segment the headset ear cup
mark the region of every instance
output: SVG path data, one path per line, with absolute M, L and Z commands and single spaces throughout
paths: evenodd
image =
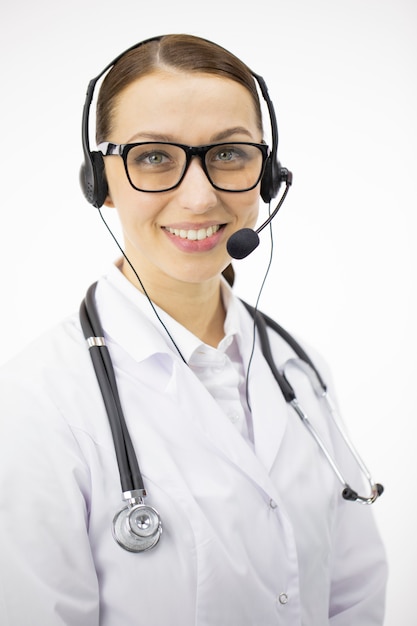
M 261 189 L 260 191 L 262 199 L 265 203 L 269 203 L 273 198 L 277 196 L 282 180 L 282 170 L 279 161 L 273 159 L 270 154 L 266 163 L 263 177 L 261 183 Z
M 80 182 L 81 188 L 88 202 L 98 209 L 103 205 L 108 193 L 108 187 L 105 175 L 105 169 L 103 155 L 99 152 L 90 152 L 89 157 L 80 168 Z

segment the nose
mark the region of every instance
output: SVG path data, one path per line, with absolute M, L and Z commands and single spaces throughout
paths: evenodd
M 177 190 L 177 196 L 183 207 L 197 213 L 203 213 L 217 204 L 217 193 L 204 172 L 200 158 L 194 155 L 191 161 L 183 179 Z

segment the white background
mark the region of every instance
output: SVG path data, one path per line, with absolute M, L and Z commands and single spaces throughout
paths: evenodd
M 87 82 L 121 51 L 146 37 L 171 32 L 188 32 L 209 38 L 232 50 L 266 79 L 277 113 L 280 131 L 280 161 L 294 172 L 294 184 L 274 224 L 274 263 L 260 305 L 290 330 L 316 347 L 331 365 L 344 417 L 375 478 L 384 483 L 387 492 L 373 507 L 387 547 L 391 571 L 386 626 L 416 626 L 415 587 L 417 571 L 415 483 L 417 479 L 416 421 L 416 304 L 417 42 L 417 5 L 414 0 L 269 0 L 153 1 L 128 0 L 14 1 L 1 9 L 1 223 L 0 234 L 1 276 L 1 362 L 5 361 L 34 337 L 77 308 L 86 288 L 118 255 L 94 208 L 85 203 L 77 183 L 81 160 L 80 119 Z M 270 237 L 264 230 L 261 247 L 243 262 L 236 262 L 238 293 L 254 303 L 266 265 Z

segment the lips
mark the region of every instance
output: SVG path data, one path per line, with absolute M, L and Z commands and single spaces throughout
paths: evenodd
M 219 245 L 223 238 L 224 229 L 226 225 L 219 223 L 209 223 L 205 225 L 197 225 L 193 228 L 194 224 L 186 223 L 163 227 L 164 232 L 174 246 L 182 252 L 189 253 L 203 253 L 211 251 Z
M 182 239 L 186 239 L 190 241 L 201 241 L 210 237 L 214 234 L 222 227 L 218 224 L 204 228 L 204 227 L 197 229 L 181 229 L 166 227 L 165 228 L 168 232 Z

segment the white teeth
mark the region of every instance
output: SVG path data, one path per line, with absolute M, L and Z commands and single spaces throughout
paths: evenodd
M 211 236 L 219 230 L 220 225 L 216 225 L 206 228 L 201 228 L 197 230 L 189 229 L 191 230 L 175 229 L 167 227 L 167 229 L 170 233 L 180 237 L 180 238 L 194 241 L 197 240 L 202 240 L 206 238 Z

